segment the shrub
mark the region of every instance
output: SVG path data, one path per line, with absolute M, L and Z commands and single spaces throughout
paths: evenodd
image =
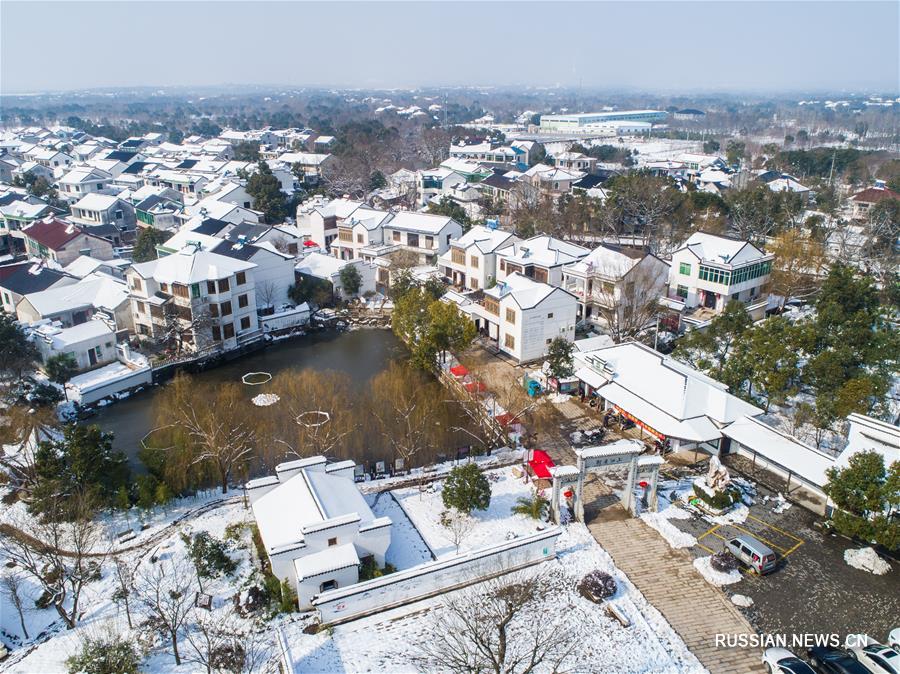
M 462 513 L 469 514 L 474 510 L 485 510 L 490 506 L 491 490 L 490 484 L 483 472 L 475 463 L 466 463 L 466 464 L 452 468 L 443 486 L 442 495 L 443 504 L 447 508 L 453 508 Z
M 727 550 L 721 550 L 710 557 L 710 564 L 713 569 L 722 573 L 728 573 L 739 569 L 740 563 L 738 559 Z
M 280 589 L 280 594 L 281 598 L 280 603 L 280 611 L 288 613 L 296 611 L 298 607 L 297 596 L 287 579 L 285 579 L 281 582 Z
M 379 568 L 373 556 L 367 556 L 362 561 L 359 572 L 359 580 L 364 581 L 369 580 L 387 575 L 396 571 L 395 567 L 389 563 L 386 563 L 383 569 Z
M 99 638 L 89 637 L 85 640 L 79 652 L 66 660 L 67 669 L 70 674 L 136 674 L 140 665 L 141 655 L 133 644 L 116 634 L 112 633 Z
M 197 570 L 198 575 L 204 578 L 214 578 L 220 575 L 231 575 L 235 570 L 237 565 L 226 553 L 227 547 L 225 543 L 212 536 L 207 532 L 202 531 L 186 540 L 189 554 Z
M 541 520 L 545 518 L 550 504 L 549 500 L 545 498 L 538 493 L 534 493 L 531 497 L 519 497 L 512 509 L 513 513 L 524 515 L 536 520 Z
M 614 596 L 617 590 L 617 584 L 614 578 L 609 574 L 599 570 L 595 570 L 584 576 L 577 586 L 578 592 L 585 598 L 595 603 L 600 603 L 604 600 Z
M 721 510 L 725 510 L 741 500 L 741 492 L 733 486 L 711 495 L 702 488 L 695 484 L 693 488 L 695 495 L 713 508 Z
M 243 522 L 235 522 L 226 526 L 224 532 L 224 540 L 239 542 L 243 534 L 243 533 L 247 527 L 247 523 Z

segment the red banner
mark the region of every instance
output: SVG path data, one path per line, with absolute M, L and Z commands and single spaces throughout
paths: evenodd
M 657 431 L 631 414 L 622 409 L 618 405 L 613 405 L 613 408 L 622 416 L 632 421 L 646 431 L 663 441 L 667 438 L 665 435 Z

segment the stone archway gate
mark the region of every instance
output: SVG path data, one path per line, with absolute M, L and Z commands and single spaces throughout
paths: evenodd
M 664 461 L 660 456 L 640 456 L 644 449 L 644 445 L 637 441 L 622 440 L 608 445 L 575 450 L 577 457 L 577 466 L 565 465 L 552 468 L 553 481 L 551 507 L 554 521 L 560 523 L 560 495 L 565 487 L 574 487 L 574 515 L 576 520 L 584 521 L 583 491 L 585 475 L 589 472 L 620 466 L 628 466 L 624 504 L 627 511 L 634 515 L 637 509 L 634 497 L 634 487 L 640 477 L 646 477 L 649 484 L 648 504 L 651 511 L 657 511 L 657 491 L 659 468 Z

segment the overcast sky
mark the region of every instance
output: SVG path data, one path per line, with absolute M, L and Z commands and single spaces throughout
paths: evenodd
M 100 87 L 251 84 L 401 87 L 424 85 L 577 85 L 602 88 L 626 87 L 646 91 L 897 91 L 900 86 L 900 3 L 895 1 L 711 2 L 401 2 L 53 2 L 1 0 L 0 11 L 0 93 L 16 93 Z

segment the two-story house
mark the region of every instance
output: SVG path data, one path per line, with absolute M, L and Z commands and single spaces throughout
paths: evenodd
M 453 188 L 466 183 L 466 178 L 454 170 L 443 166 L 433 169 L 421 170 L 416 173 L 416 196 L 418 205 L 423 206 L 429 203 L 435 196 L 439 196 Z
M 497 249 L 498 262 L 497 273 L 497 280 L 502 280 L 511 274 L 520 273 L 534 280 L 556 286 L 561 286 L 563 281 L 563 267 L 584 258 L 590 253 L 589 249 L 546 235 L 539 235 L 526 240 L 516 240 Z
M 94 227 L 100 225 L 114 225 L 122 231 L 129 231 L 135 229 L 136 219 L 134 206 L 128 202 L 115 196 L 103 194 L 92 193 L 84 196 L 70 208 L 72 212 L 70 219 L 77 224 L 87 227 Z
M 383 244 L 383 225 L 390 220 L 391 214 L 386 211 L 373 209 L 365 206 L 361 206 L 355 210 L 337 226 L 338 236 L 332 241 L 331 251 L 338 259 L 349 260 L 361 259 L 362 255 L 360 251 L 364 248 Z
M 476 225 L 461 237 L 451 240 L 449 250 L 441 255 L 438 263 L 443 275 L 456 287 L 469 290 L 478 290 L 490 287 L 497 278 L 497 250 L 520 240 L 514 234 L 499 229 Z
M 755 319 L 764 316 L 767 300 L 766 287 L 770 277 L 774 256 L 743 240 L 702 232 L 696 232 L 690 236 L 684 245 L 672 254 L 669 276 L 668 293 L 664 303 L 671 308 L 684 314 L 684 319 L 689 322 L 693 319 L 686 314 L 693 312 L 693 318 L 700 320 L 721 312 L 730 301 L 735 300 L 745 303 L 748 310 Z
M 460 306 L 462 311 L 469 314 L 480 332 L 496 342 L 497 348 L 520 362 L 530 362 L 545 356 L 553 339 L 559 337 L 574 342 L 577 307 L 577 301 L 574 295 L 563 289 L 533 280 L 519 273 L 513 273 L 484 292 L 483 299 L 479 302 Z
M 668 280 L 669 264 L 645 250 L 617 246 L 610 244 L 602 244 L 581 260 L 563 267 L 563 287 L 578 298 L 578 320 L 584 319 L 599 323 L 626 324 L 647 302 L 654 302 L 665 291 Z
M 102 260 L 112 259 L 115 255 L 112 242 L 102 237 L 91 233 L 76 224 L 53 218 L 35 221 L 21 232 L 25 242 L 26 250 L 31 257 L 52 260 L 62 266 L 66 266 L 82 254 Z
M 260 336 L 256 307 L 256 292 L 253 274 L 256 264 L 187 246 L 176 253 L 155 260 L 133 265 L 126 274 L 131 294 L 133 320 L 136 334 L 155 340 L 167 339 L 177 332 L 180 347 L 196 351 L 215 349 L 229 350 Z
M 105 193 L 112 181 L 112 175 L 98 168 L 86 167 L 80 167 L 67 172 L 58 182 L 58 192 L 61 198 L 71 203 L 76 202 L 88 193 Z
M 391 245 L 418 255 L 420 264 L 433 265 L 437 263 L 437 258 L 449 249 L 451 240 L 462 236 L 463 230 L 461 225 L 453 219 L 447 216 L 407 211 L 402 211 L 394 214 L 392 218 L 383 225 L 384 237 L 384 244 Z
M 24 297 L 29 294 L 76 283 L 78 279 L 66 273 L 49 268 L 41 262 L 32 260 L 0 266 L 0 305 L 6 313 L 15 314 L 17 306 Z

